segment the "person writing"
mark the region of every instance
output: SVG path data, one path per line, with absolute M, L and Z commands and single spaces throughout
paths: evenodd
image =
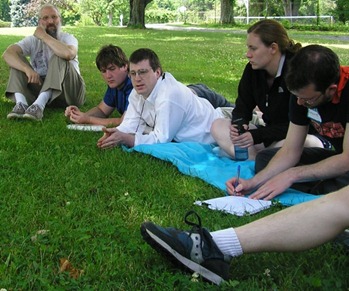
M 118 126 L 122 121 L 128 105 L 128 98 L 133 88 L 131 81 L 128 76 L 128 58 L 120 47 L 111 44 L 102 47 L 96 57 L 96 66 L 101 73 L 102 77 L 107 85 L 107 89 L 101 102 L 96 106 L 86 112 L 82 112 L 77 106 L 72 105 L 67 107 L 65 111 L 65 116 L 68 117 L 71 122 L 79 124 L 91 124 L 109 126 Z M 115 110 L 120 114 L 120 117 L 110 117 Z
M 54 6 L 50 4 L 45 4 L 40 8 L 38 25 L 33 35 L 27 37 L 15 44 L 9 46 L 3 54 L 4 61 L 10 66 L 10 75 L 5 95 L 17 103 L 12 110 L 7 116 L 8 119 L 22 118 L 39 121 L 43 119 L 43 112 L 47 103 L 54 107 L 64 107 L 68 105 L 82 106 L 85 101 L 85 84 L 83 79 L 80 74 L 78 59 L 78 40 L 72 35 L 61 31 L 61 17 L 58 9 Z M 30 58 L 30 64 L 26 58 L 28 55 Z
M 286 139 L 281 149 L 266 149 L 257 154 L 255 166 L 256 175 L 252 179 L 245 180 L 240 178 L 239 183 L 235 188 L 236 176 L 226 182 L 228 193 L 232 195 L 234 191 L 239 195 L 246 195 L 251 194 L 249 198 L 271 200 L 291 186 L 299 190 L 313 194 L 328 193 L 339 189 L 349 184 L 349 142 L 348 138 L 349 106 L 349 67 L 340 66 L 338 56 L 329 48 L 319 45 L 310 45 L 301 49 L 294 57 L 289 64 L 289 69 L 286 79 L 287 86 L 293 95 L 290 104 L 290 123 Z M 304 146 L 307 134 L 311 133 L 317 146 L 308 148 Z

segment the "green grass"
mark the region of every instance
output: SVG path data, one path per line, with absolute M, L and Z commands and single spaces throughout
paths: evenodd
M 181 272 L 156 253 L 142 240 L 139 230 L 140 224 L 145 220 L 152 220 L 162 225 L 184 228 L 183 217 L 186 211 L 193 208 L 201 215 L 204 225 L 212 230 L 244 224 L 280 209 L 274 208 L 255 215 L 240 218 L 193 206 L 195 200 L 222 196 L 222 192 L 198 179 L 182 175 L 174 166 L 146 155 L 126 152 L 119 148 L 106 151 L 99 150 L 95 145 L 101 133 L 71 131 L 67 130 L 63 109 L 46 109 L 43 122 L 8 121 L 5 117 L 14 105 L 2 97 L 0 110 L 0 288 L 11 290 L 204 290 L 220 289 L 205 282 L 191 282 L 190 275 Z M 206 32 L 185 32 L 86 27 L 82 28 L 65 28 L 79 39 L 79 58 L 81 70 L 87 86 L 88 100 L 83 109 L 91 108 L 100 101 L 105 91 L 105 86 L 94 64 L 96 53 L 102 45 L 111 43 L 121 46 L 127 54 L 140 47 L 149 47 L 155 50 L 161 59 L 165 70 L 170 72 L 183 83 L 204 82 L 234 102 L 239 78 L 245 64 L 245 33 L 228 31 L 212 33 Z M 221 287 L 221 291 L 235 288 L 241 290 L 314 290 L 347 290 L 349 285 L 347 256 L 342 249 L 328 244 L 310 251 L 294 254 L 259 254 L 243 256 L 232 261 L 232 280 Z M 331 37 L 326 33 L 289 31 L 292 38 L 303 43 L 320 43 L 329 46 L 339 54 L 343 64 L 349 64 L 349 42 L 341 34 Z M 4 51 L 7 46 L 23 37 L 22 31 L 29 33 L 26 29 L 10 30 L 0 29 L 0 51 Z M 68 258 L 75 268 L 83 270 L 82 276 L 77 279 L 71 278 L 67 272 L 59 273 L 59 262 L 60 258 Z M 8 75 L 8 67 L 0 60 L 0 90 L 4 93 Z M 47 234 L 37 236 L 36 240 L 31 239 L 39 230 L 49 230 Z

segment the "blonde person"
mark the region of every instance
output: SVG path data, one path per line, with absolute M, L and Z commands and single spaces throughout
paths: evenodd
M 85 84 L 80 74 L 78 59 L 78 40 L 72 35 L 61 31 L 61 16 L 59 10 L 54 6 L 50 4 L 45 4 L 39 10 L 39 17 L 38 24 L 33 35 L 27 37 L 15 44 L 9 46 L 3 54 L 3 58 L 10 68 L 10 76 L 5 95 L 16 103 L 13 109 L 7 116 L 8 119 L 22 118 L 39 121 L 42 120 L 44 110 L 47 104 L 54 107 L 65 107 L 69 105 L 82 106 L 85 101 Z M 26 59 L 29 55 L 30 62 Z
M 242 119 L 246 132 L 240 135 L 237 128 L 231 124 L 231 120 L 227 119 L 219 119 L 214 122 L 211 128 L 211 132 L 219 146 L 221 155 L 228 155 L 233 158 L 235 158 L 234 145 L 244 148 L 248 148 L 250 159 L 254 159 L 258 151 L 267 147 L 272 147 L 281 145 L 286 136 L 289 121 L 288 116 L 290 94 L 285 82 L 285 75 L 289 61 L 301 46 L 299 43 L 295 44 L 288 36 L 286 31 L 280 23 L 274 20 L 266 19 L 253 24 L 247 31 L 247 49 L 246 56 L 249 61 L 245 68 L 238 87 L 238 94 L 233 112 L 233 119 Z

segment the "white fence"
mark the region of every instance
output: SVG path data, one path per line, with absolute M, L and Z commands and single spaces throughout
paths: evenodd
M 239 21 L 247 24 L 252 20 L 259 20 L 263 19 L 268 18 L 279 20 L 288 20 L 292 23 L 293 22 L 298 22 L 298 20 L 303 20 L 300 22 L 307 22 L 307 20 L 311 20 L 313 22 L 318 19 L 327 21 L 330 25 L 332 25 L 334 20 L 333 16 L 329 16 L 325 15 L 327 16 L 269 16 L 271 17 L 255 16 L 244 17 L 238 16 L 234 17 L 235 21 Z

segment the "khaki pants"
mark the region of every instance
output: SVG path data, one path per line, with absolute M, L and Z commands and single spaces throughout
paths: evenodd
M 11 68 L 10 71 L 10 75 L 5 95 L 15 102 L 14 93 L 21 93 L 26 97 L 28 104 L 32 104 L 37 98 L 40 93 L 52 89 L 52 97 L 50 100 L 48 105 L 54 107 L 64 107 L 71 105 L 82 106 L 86 100 L 85 93 L 85 84 L 83 79 L 76 71 L 70 62 L 53 55 L 49 62 L 47 75 L 42 81 L 42 85 L 34 84 L 28 84 L 27 76 L 21 71 Z M 25 59 L 26 62 L 30 63 Z

